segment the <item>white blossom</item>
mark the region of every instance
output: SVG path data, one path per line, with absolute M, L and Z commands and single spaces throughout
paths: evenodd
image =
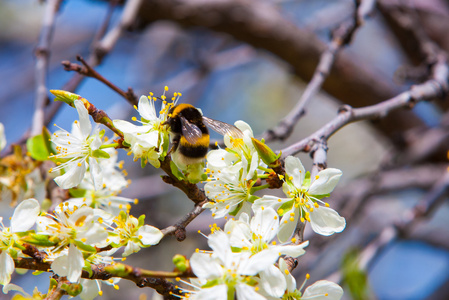
M 62 128 L 53 134 L 51 140 L 56 146 L 57 154 L 49 157 L 66 161 L 57 165 L 57 167 L 50 169 L 50 173 L 64 169 L 65 173 L 55 178 L 55 182 L 62 188 L 67 189 L 77 186 L 81 182 L 88 167 L 95 187 L 100 188 L 103 182 L 103 176 L 99 161 L 104 151 L 99 150 L 102 143 L 98 130 L 91 136 L 92 127 L 87 110 L 81 100 L 75 100 L 74 103 L 79 115 L 79 121 L 73 122 L 71 134 Z
M 12 254 L 15 258 L 18 250 L 14 248 L 14 244 L 19 240 L 17 233 L 27 231 L 33 227 L 37 220 L 40 209 L 39 203 L 34 199 L 26 199 L 17 206 L 11 219 L 11 225 L 9 228 L 4 226 L 2 222 L 2 218 L 0 216 L 0 252 L 1 250 L 0 259 L 0 284 L 7 285 L 11 279 L 11 275 L 15 268 Z
M 131 153 L 134 154 L 134 159 L 136 160 L 140 158 L 151 163 L 154 167 L 159 167 L 160 165 L 159 157 L 167 150 L 169 141 L 167 126 L 163 124 L 167 119 L 168 110 L 172 104 L 167 105 L 165 100 L 164 100 L 159 115 L 156 114 L 155 102 L 157 98 L 149 96 L 141 96 L 138 105 L 137 109 L 141 117 L 141 126 L 138 126 L 123 120 L 114 120 L 113 123 L 116 128 L 123 132 L 125 142 L 129 144 Z M 165 99 L 165 95 L 161 97 Z
M 118 216 L 113 219 L 114 224 L 117 226 L 108 238 L 108 242 L 114 246 L 114 247 L 125 246 L 122 256 L 126 256 L 139 251 L 143 247 L 147 247 L 158 244 L 163 236 L 162 232 L 157 228 L 153 226 L 143 224 L 144 220 L 144 216 L 138 219 L 129 215 L 122 211 Z
M 283 186 L 283 191 L 289 198 L 282 198 L 266 195 L 255 201 L 253 209 L 258 209 L 264 207 L 273 207 L 282 217 L 278 236 L 279 240 L 283 242 L 288 240 L 297 226 L 298 220 L 310 222 L 312 228 L 316 233 L 327 236 L 343 230 L 346 224 L 345 219 L 342 217 L 326 203 L 320 199 L 327 196 L 336 186 L 342 173 L 339 169 L 329 168 L 319 172 L 313 180 L 306 176 L 305 170 L 300 160 L 296 157 L 288 156 L 285 161 L 285 169 L 286 173 Z
M 193 271 L 198 278 L 192 282 L 196 290 L 190 292 L 190 299 L 227 299 L 227 295 L 232 295 L 236 293 L 238 299 L 242 300 L 261 299 L 266 299 L 257 292 L 259 288 L 257 275 L 262 271 L 270 267 L 276 261 L 278 254 L 270 251 L 260 252 L 253 255 L 249 252 L 233 253 L 228 235 L 221 231 L 217 231 L 208 237 L 208 244 L 213 249 L 213 253 L 197 252 L 192 255 L 190 262 Z

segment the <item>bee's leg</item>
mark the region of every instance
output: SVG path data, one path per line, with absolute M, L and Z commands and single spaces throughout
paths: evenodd
M 172 146 L 168 153 L 167 154 L 167 155 L 172 153 L 176 151 L 179 145 L 180 140 L 180 136 L 175 136 L 177 137 L 173 138 L 172 142 Z

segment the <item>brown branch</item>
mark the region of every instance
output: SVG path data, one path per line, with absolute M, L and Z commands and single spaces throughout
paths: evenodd
M 92 271 L 92 276 L 85 270 L 82 271 L 81 278 L 90 279 L 107 280 L 113 277 L 121 278 L 132 281 L 139 287 L 149 287 L 154 289 L 163 296 L 169 297 L 169 299 L 180 299 L 173 296 L 171 294 L 179 295 L 183 293 L 174 284 L 164 278 L 189 277 L 196 277 L 191 271 L 181 272 L 164 272 L 147 270 L 140 268 L 122 264 L 117 264 L 113 266 L 107 265 L 91 265 Z M 32 258 L 26 258 L 20 257 L 14 260 L 16 268 L 20 268 L 47 272 L 51 272 L 51 262 L 46 262 L 38 261 Z M 110 268 L 110 272 L 106 270 Z
M 438 62 L 432 68 L 432 78 L 424 83 L 413 86 L 408 90 L 390 99 L 375 105 L 354 109 L 348 106 L 344 106 L 340 111 L 339 115 L 313 134 L 306 138 L 282 150 L 283 156 L 292 155 L 302 151 L 309 152 L 312 148 L 312 146 L 322 139 L 328 139 L 336 132 L 343 127 L 353 122 L 363 120 L 383 118 L 394 110 L 401 108 L 411 108 L 418 102 L 423 101 L 427 101 L 443 97 L 449 91 L 448 87 L 449 69 L 444 55 L 439 55 Z
M 139 13 L 140 20 L 143 24 L 163 19 L 167 19 L 188 26 L 202 26 L 213 30 L 227 33 L 257 48 L 262 48 L 271 52 L 290 64 L 302 79 L 309 81 L 318 63 L 320 54 L 324 52 L 327 47 L 312 33 L 301 29 L 291 22 L 274 6 L 268 2 L 234 0 L 214 1 L 206 2 L 202 1 L 172 0 L 145 1 Z M 399 93 L 399 89 L 371 66 L 360 62 L 353 54 L 341 52 L 335 60 L 334 67 L 323 86 L 327 92 L 353 106 L 362 106 L 371 105 L 384 99 L 388 99 Z M 396 128 L 399 132 L 423 123 L 410 112 L 396 112 L 375 125 L 394 142 L 395 133 L 390 128 Z
M 204 192 L 205 191 L 200 190 L 196 184 L 191 183 L 177 179 L 173 174 L 170 167 L 171 157 L 166 155 L 165 160 L 161 162 L 161 169 L 169 176 L 162 176 L 163 181 L 178 188 L 184 192 L 188 198 L 192 200 L 196 205 L 198 205 L 208 200 Z
M 132 105 L 138 105 L 138 99 L 134 92 L 132 88 L 128 88 L 126 92 L 121 89 L 117 86 L 111 82 L 99 73 L 85 61 L 82 57 L 78 55 L 77 60 L 81 62 L 83 66 L 73 63 L 68 62 L 70 61 L 63 61 L 62 64 L 66 71 L 74 71 L 82 75 L 96 79 L 103 83 L 116 92 L 128 101 Z
M 187 225 L 203 212 L 205 210 L 202 206 L 207 202 L 207 200 L 202 202 L 197 203 L 192 211 L 184 216 L 183 218 L 174 225 L 173 225 L 161 230 L 161 231 L 164 235 L 165 236 L 174 234 L 175 235 L 177 240 L 179 241 L 183 241 L 186 237 L 186 229 Z
M 32 120 L 30 135 L 33 136 L 40 134 L 44 125 L 44 109 L 48 100 L 47 92 L 48 91 L 46 82 L 50 52 L 50 44 L 52 39 L 55 23 L 56 14 L 59 10 L 61 0 L 47 0 L 43 20 L 43 25 L 41 31 L 40 39 L 35 51 L 36 59 L 35 75 L 36 81 L 36 88 L 35 109 Z
M 360 255 L 359 262 L 359 267 L 363 270 L 368 269 L 372 261 L 383 248 L 399 237 L 410 235 L 412 229 L 418 222 L 427 217 L 441 204 L 449 188 L 449 172 L 445 172 L 445 174 L 440 180 L 435 183 L 430 191 L 412 208 L 406 211 L 396 223 L 383 229 L 376 239 L 369 243 L 363 250 Z M 340 271 L 329 276 L 335 281 L 340 281 L 341 277 Z
M 47 300 L 57 300 L 61 299 L 62 296 L 67 295 L 67 292 L 63 289 L 63 285 L 70 284 L 70 282 L 64 277 L 57 277 L 57 285 L 55 286 L 50 290 L 49 291 L 44 299 Z
M 373 0 L 362 0 L 361 3 L 357 1 L 352 18 L 341 23 L 332 33 L 332 40 L 327 46 L 326 50 L 321 54 L 318 64 L 311 79 L 297 103 L 287 116 L 282 119 L 275 127 L 266 131 L 262 136 L 268 142 L 275 139 L 284 140 L 289 137 L 300 118 L 304 115 L 306 106 L 310 101 L 319 91 L 330 72 L 335 60 L 337 54 L 343 47 L 349 45 L 356 31 L 366 18 L 371 12 L 373 7 L 369 3 Z
M 137 12 L 141 4 L 142 0 L 128 0 L 125 5 L 120 22 L 113 28 L 98 42 L 97 41 L 98 34 L 93 42 L 93 50 L 88 57 L 87 62 L 91 67 L 95 67 L 101 63 L 106 55 L 111 51 L 124 32 L 134 23 Z M 85 77 L 77 73 L 60 89 L 64 90 L 74 92 L 78 86 Z M 45 124 L 49 124 L 59 110 L 62 104 L 61 102 L 53 102 L 48 108 L 45 113 Z M 105 23 L 109 21 L 109 17 L 107 16 L 104 22 Z M 103 30 L 103 26 L 102 28 L 99 30 Z

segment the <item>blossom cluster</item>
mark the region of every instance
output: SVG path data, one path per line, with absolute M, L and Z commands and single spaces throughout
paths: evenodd
M 340 170 L 333 168 L 324 169 L 312 177 L 297 157 L 289 156 L 283 160 L 262 141 L 255 139 L 251 127 L 243 121 L 236 121 L 235 126 L 240 133 L 237 137 L 229 133 L 224 136 L 224 148 L 209 151 L 205 161 L 184 166 L 172 161 L 170 175 L 189 183 L 203 181 L 205 194 L 208 200 L 202 207 L 211 211 L 213 218 L 225 218 L 227 222 L 222 229 L 212 225 L 212 233 L 207 237 L 210 250 L 198 250 L 192 255 L 188 264 L 195 277 L 187 281 L 178 279 L 183 283 L 178 297 L 193 299 L 335 299 L 340 299 L 344 292 L 337 284 L 323 280 L 306 287 L 308 276 L 299 288 L 285 259 L 302 257 L 309 241 L 301 242 L 296 233 L 299 223 L 308 224 L 315 233 L 326 236 L 341 232 L 345 227 L 345 220 L 323 200 L 333 191 L 342 175 Z M 101 294 L 100 282 L 116 286 L 118 279 L 104 281 L 82 279 L 82 271 L 91 272 L 91 266 L 98 264 L 114 265 L 116 260 L 136 252 L 143 248 L 158 244 L 164 235 L 158 228 L 145 224 L 145 216 L 135 217 L 130 214 L 131 204 L 138 201 L 120 196 L 121 190 L 129 185 L 123 165 L 118 159 L 116 148 L 125 148 L 135 161 L 140 159 L 142 168 L 148 163 L 157 168 L 174 153 L 170 149 L 170 140 L 173 136 L 167 121 L 181 94 L 176 92 L 168 102 L 165 93 L 160 97 L 142 96 L 135 108 L 141 117 L 132 119 L 139 125 L 123 120 L 109 120 L 106 124 L 121 136 L 113 142 L 105 136 L 105 130 L 93 129 L 90 119 L 90 102 L 76 95 L 56 90 L 55 94 L 77 110 L 79 117 L 73 124 L 70 132 L 61 128 L 49 136 L 50 146 L 43 141 L 50 153 L 43 159 L 55 163 L 49 172 L 60 188 L 68 190 L 69 198 L 52 209 L 43 208 L 45 201 L 31 198 L 21 201 L 16 208 L 9 228 L 0 221 L 0 281 L 4 292 L 22 289 L 10 283 L 15 259 L 30 256 L 25 245 L 32 245 L 51 266 L 52 272 L 82 286 L 81 298 L 92 299 Z M 268 189 L 282 187 L 283 197 L 263 193 Z M 0 147 L 6 144 L 3 127 L 0 123 Z M 158 100 L 161 104 L 160 113 L 155 112 Z M 115 256 L 121 248 L 123 257 Z M 187 128 L 196 126 L 183 124 Z

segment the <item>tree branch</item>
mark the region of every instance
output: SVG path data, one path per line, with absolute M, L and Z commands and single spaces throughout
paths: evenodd
M 48 90 L 46 82 L 47 78 L 48 65 L 50 53 L 50 44 L 52 39 L 55 23 L 55 18 L 61 4 L 61 0 L 47 0 L 43 20 L 43 25 L 41 31 L 40 39 L 35 51 L 36 59 L 35 73 L 36 83 L 36 87 L 35 110 L 33 115 L 30 135 L 33 136 L 40 134 L 44 125 L 44 110 L 48 98 L 47 94 Z
M 354 109 L 348 106 L 344 106 L 340 111 L 339 115 L 313 134 L 306 138 L 282 150 L 283 157 L 295 154 L 302 151 L 309 152 L 314 144 L 321 139 L 329 139 L 333 134 L 346 125 L 356 121 L 372 119 L 383 118 L 394 110 L 401 108 L 411 108 L 418 102 L 423 101 L 427 101 L 443 97 L 448 91 L 448 85 L 449 71 L 445 56 L 440 54 L 438 58 L 438 62 L 433 66 L 431 79 L 422 84 L 413 86 L 408 90 L 390 99 L 375 105 Z
M 312 33 L 299 28 L 291 22 L 274 6 L 268 2 L 233 0 L 214 1 L 160 0 L 144 2 L 139 14 L 140 21 L 145 24 L 158 20 L 167 19 L 188 26 L 201 26 L 220 32 L 224 32 L 257 48 L 268 50 L 290 64 L 302 79 L 309 81 L 316 68 L 320 54 L 324 52 L 327 47 Z M 334 67 L 323 86 L 326 91 L 335 97 L 343 100 L 348 104 L 355 106 L 362 106 L 371 105 L 384 99 L 388 99 L 399 93 L 399 88 L 381 74 L 377 73 L 373 67 L 359 62 L 353 54 L 341 52 L 335 60 Z M 396 112 L 375 125 L 394 142 L 394 132 L 390 129 L 395 127 L 399 131 L 413 127 L 422 123 L 416 116 L 409 112 Z

